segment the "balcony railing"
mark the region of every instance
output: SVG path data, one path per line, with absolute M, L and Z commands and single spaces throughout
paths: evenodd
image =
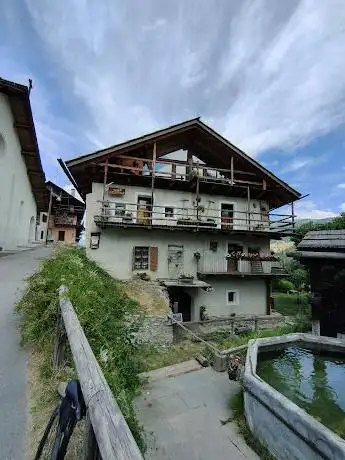
M 187 207 L 178 207 L 155 205 L 152 208 L 150 205 L 144 206 L 134 203 L 119 203 L 108 201 L 100 201 L 98 213 L 94 217 L 95 222 L 102 227 L 134 227 L 157 228 L 202 230 L 219 230 L 228 232 L 239 231 L 265 232 L 289 235 L 293 233 L 294 223 L 292 215 L 270 214 L 267 212 L 251 212 L 234 210 L 231 214 L 229 211 L 224 212 L 220 209 L 209 208 L 201 206 L 191 208 Z
M 54 224 L 57 226 L 72 226 L 76 225 L 77 220 L 76 216 L 62 216 L 56 215 L 58 216 L 54 216 Z
M 246 260 L 242 259 L 238 260 L 234 259 L 228 259 L 225 257 L 213 257 L 209 254 L 203 255 L 199 261 L 198 272 L 205 275 L 222 275 L 226 274 L 233 275 L 284 275 L 284 270 L 278 261 L 267 260 L 268 257 L 264 255 L 261 257 L 250 260 Z

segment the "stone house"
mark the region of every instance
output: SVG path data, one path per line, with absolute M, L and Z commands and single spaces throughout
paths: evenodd
M 94 260 L 116 278 L 127 280 L 135 276 L 156 280 L 168 290 L 173 311 L 182 315 L 184 321 L 198 321 L 203 318 L 223 318 L 232 315 L 270 314 L 271 278 L 281 274 L 270 251 L 270 241 L 291 234 L 294 229 L 293 201 L 300 199 L 300 194 L 253 159 L 201 121 L 196 118 L 66 162 L 64 168 L 86 202 L 85 238 L 88 257 Z M 275 209 L 292 202 L 291 213 L 284 215 Z

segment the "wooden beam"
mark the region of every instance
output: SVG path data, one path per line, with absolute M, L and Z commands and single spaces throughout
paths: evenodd
M 231 181 L 233 185 L 234 182 L 234 158 L 235 157 L 231 156 Z
M 14 128 L 19 129 L 32 129 L 33 125 L 27 123 L 15 122 L 13 124 Z
M 108 160 L 106 160 L 104 167 L 104 174 L 103 191 L 103 200 L 104 202 L 106 191 L 107 180 L 108 174 Z
M 156 141 L 153 145 L 153 154 L 152 167 L 152 171 L 151 178 L 152 176 L 151 183 L 151 213 L 153 208 L 154 194 L 154 188 L 155 174 L 156 162 L 157 148 Z

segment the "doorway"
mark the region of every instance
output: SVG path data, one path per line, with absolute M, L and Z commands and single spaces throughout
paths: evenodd
M 184 266 L 184 247 L 180 245 L 168 245 L 168 273 L 169 279 L 177 279 L 183 274 Z
M 137 221 L 138 223 L 143 225 L 147 225 L 151 224 L 152 216 L 152 197 L 150 196 L 138 196 L 137 201 Z
M 170 300 L 170 304 L 171 308 L 174 313 L 182 313 L 183 322 L 191 322 L 191 310 L 192 300 L 191 296 L 180 288 L 176 287 L 174 288 L 169 288 L 168 291 Z
M 238 272 L 239 266 L 239 259 L 238 257 L 234 257 L 232 258 L 228 258 L 227 261 L 227 272 Z M 227 243 L 227 253 L 230 254 L 242 254 L 243 252 L 243 246 L 237 244 L 231 243 Z
M 221 206 L 221 228 L 223 229 L 232 230 L 233 228 L 234 207 L 234 205 L 232 204 L 228 204 L 222 203 Z
M 65 231 L 59 231 L 58 234 L 58 241 L 62 242 L 65 241 Z
M 29 234 L 28 241 L 31 242 L 35 240 L 35 218 L 33 215 L 30 220 L 29 230 Z

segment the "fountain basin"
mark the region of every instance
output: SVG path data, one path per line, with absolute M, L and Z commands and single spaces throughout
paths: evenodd
M 286 460 L 331 459 L 345 459 L 345 440 L 283 394 L 258 375 L 260 368 L 261 357 L 268 353 L 274 352 L 292 347 L 309 350 L 317 355 L 323 353 L 342 357 L 345 364 L 345 342 L 336 339 L 305 334 L 293 334 L 285 336 L 265 338 L 249 341 L 243 383 L 245 413 L 248 425 L 251 431 L 271 452 L 278 459 Z M 307 373 L 305 373 L 305 385 L 308 379 Z M 343 386 L 345 392 L 345 380 Z

